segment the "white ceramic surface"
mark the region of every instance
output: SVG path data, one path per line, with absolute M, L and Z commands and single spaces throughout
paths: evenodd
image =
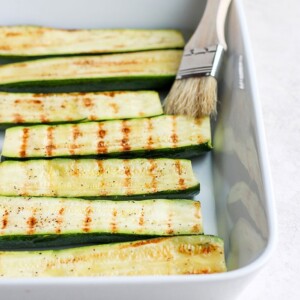
M 266 155 L 264 132 L 250 49 L 240 1 L 234 1 L 229 13 L 227 35 L 229 50 L 225 61 L 222 79 L 220 81 L 220 102 L 218 119 L 214 126 L 214 149 L 213 153 L 193 161 L 196 173 L 201 183 L 201 194 L 196 198 L 202 201 L 204 220 L 205 233 L 219 234 L 225 240 L 227 261 L 230 270 L 229 273 L 198 276 L 170 276 L 102 278 L 64 278 L 0 280 L 1 296 L 7 299 L 98 299 L 174 299 L 185 298 L 193 299 L 218 299 L 232 299 L 239 294 L 251 278 L 268 260 L 274 247 L 276 224 L 274 217 L 273 196 L 269 174 L 268 159 Z M 25 23 L 64 27 L 166 27 L 187 30 L 193 29 L 202 13 L 205 2 L 196 0 L 144 1 L 133 0 L 129 1 L 113 0 L 108 2 L 92 0 L 88 1 L 55 0 L 44 2 L 36 0 L 23 1 L 19 0 L 11 0 L 2 4 L 0 15 L 0 25 Z
M 245 11 L 246 21 L 248 25 L 251 41 L 264 122 L 266 131 L 266 138 L 271 168 L 277 212 L 278 232 L 278 241 L 276 249 L 270 261 L 242 293 L 239 299 L 244 300 L 257 300 L 266 299 L 279 300 L 283 299 L 296 300 L 300 299 L 299 271 L 300 267 L 300 224 L 299 220 L 300 210 L 299 194 L 300 190 L 300 153 L 299 149 L 300 141 L 299 131 L 300 127 L 299 117 L 300 113 L 300 69 L 299 65 L 300 41 L 299 29 L 300 25 L 299 15 L 300 11 L 300 0 L 294 0 L 279 1 L 267 0 L 254 1 L 250 0 L 243 0 Z

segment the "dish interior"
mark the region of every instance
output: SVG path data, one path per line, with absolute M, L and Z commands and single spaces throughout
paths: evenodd
M 263 181 L 260 151 L 262 146 L 258 143 L 259 129 L 256 120 L 254 95 L 252 95 L 251 80 L 235 3 L 233 3 L 228 16 L 226 31 L 226 36 L 228 47 L 219 81 L 219 97 L 218 116 L 212 123 L 214 149 L 211 153 L 193 160 L 193 166 L 196 174 L 201 184 L 201 193 L 195 198 L 202 203 L 205 233 L 219 235 L 225 242 L 228 270 L 234 270 L 249 265 L 266 249 L 269 239 L 269 225 L 265 187 Z M 15 1 L 3 3 L 0 13 L 0 25 L 12 25 L 27 24 L 48 26 L 64 28 L 174 28 L 182 30 L 188 37 L 194 29 L 205 8 L 205 1 L 189 0 L 183 1 L 179 0 L 165 1 L 154 0 L 150 1 L 132 1 L 130 6 L 126 5 L 126 1 L 116 0 L 101 2 L 94 0 L 87 2 L 83 0 L 73 1 L 67 0 L 61 5 L 59 0 L 43 2 L 36 0 L 28 1 Z M 120 18 L 115 18 L 115 6 L 122 14 Z M 3 129 L 0 134 L 0 148 L 2 148 L 4 133 Z M 161 94 L 163 98 L 167 91 Z M 72 6 L 72 13 L 68 10 Z

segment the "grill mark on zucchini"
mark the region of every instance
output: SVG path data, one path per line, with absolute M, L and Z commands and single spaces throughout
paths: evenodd
M 125 120 L 123 121 L 122 122 L 122 129 L 123 137 L 121 143 L 121 145 L 123 149 L 123 151 L 130 151 L 131 148 L 129 144 L 129 138 L 130 128 L 127 124 L 127 121 Z
M 199 224 L 201 222 L 201 216 L 199 212 L 201 210 L 201 206 L 200 202 L 196 201 L 193 204 L 195 210 L 194 213 L 194 217 L 199 220 Z M 198 224 L 195 224 L 192 228 L 192 232 L 196 233 L 199 232 L 200 228 L 200 225 Z
M 193 225 L 192 230 L 192 232 L 196 233 L 199 232 L 200 226 L 198 224 L 194 224 L 196 225 Z
M 27 230 L 27 234 L 32 235 L 30 234 L 34 234 L 35 230 L 35 226 L 37 225 L 37 219 L 35 218 L 36 210 L 37 209 L 33 209 L 32 215 L 28 218 L 27 222 L 26 222 L 28 227 Z
M 97 164 L 98 170 L 99 175 L 100 175 L 104 174 L 105 170 L 103 165 L 103 161 L 101 160 L 97 160 Z M 106 190 L 104 189 L 105 185 L 104 179 L 101 179 L 100 183 L 99 184 L 100 190 L 100 194 L 104 195 L 106 194 Z
M 0 45 L 0 50 L 8 51 L 12 49 L 10 46 L 6 45 Z
M 59 211 L 56 219 L 57 226 L 55 230 L 56 234 L 60 234 L 61 232 L 61 226 L 63 222 L 63 218 L 64 212 L 65 210 L 63 206 Z
M 154 172 L 157 167 L 157 165 L 153 159 L 149 159 L 150 166 L 149 171 L 149 173 L 151 177 L 151 187 L 153 191 L 153 193 L 157 192 L 157 179 L 155 174 L 154 173 Z
M 22 143 L 21 142 L 20 153 L 20 157 L 24 157 L 26 156 L 27 142 L 27 141 L 29 137 L 29 128 L 25 128 L 27 127 L 23 128 Z
M 74 166 L 72 170 L 72 175 L 77 176 L 79 176 L 80 170 L 79 171 L 77 160 L 74 161 Z
M 31 101 L 34 105 L 35 104 L 41 105 L 42 103 L 42 101 L 40 100 L 33 100 Z
M 126 189 L 126 194 L 128 195 L 132 194 L 132 192 L 130 188 L 131 184 L 131 170 L 127 160 L 122 161 L 124 162 L 124 172 L 125 176 L 124 185 Z
M 194 121 L 197 126 L 201 126 L 201 125 L 203 122 L 203 118 L 195 118 Z
M 144 217 L 144 210 L 142 206 L 140 215 L 139 220 L 139 225 L 142 226 L 144 225 L 144 220 L 145 222 Z
M 22 35 L 22 33 L 20 32 L 9 32 L 5 33 L 5 36 L 8 37 L 14 37 Z
M 41 114 L 40 117 L 41 123 L 45 123 L 49 122 L 49 119 L 45 116 L 47 115 Z
M 103 95 L 110 97 L 114 97 L 115 94 L 120 94 L 125 92 L 121 91 L 107 91 L 102 93 L 105 94 Z
M 20 195 L 23 196 L 28 196 L 28 186 L 30 183 L 30 180 L 36 178 L 37 176 L 38 175 L 34 175 L 34 171 L 33 168 L 27 168 L 25 172 L 26 172 L 26 175 L 29 180 L 29 181 L 25 181 L 23 185 L 20 189 Z
M 182 171 L 181 164 L 179 160 L 176 160 L 175 165 L 176 171 L 179 176 L 178 183 L 179 185 L 179 189 L 186 189 L 185 182 L 185 181 L 182 177 L 181 179 Z
M 166 238 L 160 237 L 162 238 L 154 238 L 150 240 L 145 240 L 133 242 L 129 245 L 129 244 L 124 245 L 124 246 L 120 248 L 122 249 L 132 247 L 138 247 L 150 244 L 154 244 L 159 243 L 165 240 L 167 240 L 167 238 Z
M 107 147 L 106 147 L 104 139 L 106 134 L 106 130 L 103 129 L 103 123 L 99 122 L 98 125 L 98 138 L 99 140 L 97 146 L 97 152 L 98 154 L 102 154 L 107 153 Z
M 81 145 L 77 145 L 77 142 L 76 142 L 79 136 L 82 136 L 82 133 L 79 128 L 77 124 L 76 124 L 72 126 L 72 136 L 73 142 L 70 147 L 70 154 L 73 155 L 75 154 L 75 150 L 81 147 L 79 146 Z
M 203 118 L 195 118 L 195 122 L 196 126 L 201 126 L 201 125 L 203 122 Z M 205 142 L 205 140 L 203 136 L 204 135 L 199 134 L 198 137 L 198 143 L 201 144 L 204 142 Z
M 23 123 L 24 123 L 24 119 L 23 118 L 19 113 L 15 113 L 13 116 L 14 120 L 14 122 L 18 124 Z
M 9 212 L 5 209 L 4 213 L 2 217 L 2 225 L 1 229 L 3 230 L 7 227 L 8 223 L 8 220 Z
M 91 98 L 85 97 L 81 100 L 83 100 L 83 103 L 85 107 L 90 108 L 94 106 L 94 104 Z
M 200 206 L 201 206 L 200 202 L 196 202 L 193 204 L 195 208 L 195 211 L 194 216 L 198 219 L 202 218 L 201 217 L 199 211 Z
M 44 96 L 44 94 L 42 93 L 34 93 L 36 94 L 32 94 L 32 97 L 36 98 L 40 98 Z
M 120 108 L 119 107 L 117 103 L 110 103 L 109 105 L 113 110 L 113 111 L 116 115 L 118 113 Z
M 101 160 L 97 160 L 98 170 L 98 171 L 101 176 L 104 172 L 103 161 Z
M 112 216 L 112 220 L 110 224 L 111 226 L 111 232 L 113 233 L 117 232 L 117 210 L 115 209 L 113 209 Z
M 167 227 L 168 228 L 167 231 L 168 234 L 173 234 L 174 232 L 173 228 L 172 227 L 172 221 L 173 215 L 171 211 L 168 216 L 168 220 Z
M 148 150 L 152 150 L 153 148 L 153 144 L 154 144 L 152 136 L 152 134 L 153 126 L 152 121 L 149 117 L 148 121 L 147 128 L 149 136 L 148 137 L 147 144 L 147 148 Z
M 185 189 L 185 180 L 182 178 L 179 179 L 179 184 L 181 189 Z
M 86 213 L 84 221 L 84 224 L 82 230 L 85 232 L 89 232 L 90 230 L 90 226 L 92 222 L 92 218 L 91 215 L 93 211 L 93 208 L 90 206 L 89 205 L 86 209 Z
M 173 116 L 172 119 L 172 130 L 171 139 L 173 144 L 173 148 L 176 148 L 178 141 L 178 135 L 176 133 L 176 126 L 177 128 L 176 120 L 176 116 Z
M 47 123 L 48 121 L 48 119 L 45 114 L 44 109 L 44 105 L 42 101 L 40 100 L 33 99 L 28 101 L 34 106 L 33 109 L 40 112 L 40 114 L 39 118 L 42 124 L 43 123 Z
M 53 140 L 53 135 L 54 127 L 51 126 L 47 128 L 47 133 L 48 145 L 46 147 L 46 156 L 52 156 L 53 150 L 57 148 L 56 147 Z
M 192 246 L 188 244 L 181 244 L 178 248 L 179 252 L 186 255 L 199 255 L 204 254 L 208 255 L 212 252 L 216 251 L 217 249 L 217 247 L 211 244 L 207 243 L 200 245 L 196 245 Z

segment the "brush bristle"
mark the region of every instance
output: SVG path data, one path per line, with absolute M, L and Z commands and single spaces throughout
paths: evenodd
M 217 97 L 217 81 L 214 77 L 210 76 L 205 76 L 201 77 L 193 77 L 185 79 L 175 80 L 175 81 L 165 101 L 164 106 L 165 114 L 182 115 L 187 115 L 193 117 L 200 117 L 206 115 L 216 115 Z

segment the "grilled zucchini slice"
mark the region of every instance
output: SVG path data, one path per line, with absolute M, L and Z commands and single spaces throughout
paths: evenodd
M 135 51 L 160 49 L 183 48 L 184 44 L 184 40 L 182 35 L 179 31 L 173 30 L 164 30 L 122 29 L 80 29 L 74 30 L 49 28 L 37 26 L 4 26 L 0 28 L 0 38 L 1 42 L 0 49 L 0 57 L 4 57 L 13 59 L 30 58 L 45 56 L 58 56 L 88 54 L 126 52 Z
M 119 90 L 133 90 L 154 89 L 161 88 L 172 83 L 174 79 L 178 69 L 182 54 L 181 50 L 160 50 L 156 51 L 150 51 L 94 56 L 84 56 L 70 57 L 50 58 L 11 64 L 0 66 L 0 91 L 27 92 L 75 92 L 96 91 Z
M 36 198 L 14 197 L 0 197 L 0 215 L 2 215 L 2 228 L 0 234 L 0 249 L 33 248 L 31 249 L 89 243 L 107 243 L 140 239 L 146 236 L 162 236 L 196 234 L 202 234 L 202 219 L 199 201 L 167 199 L 134 201 L 88 200 L 67 198 Z
M 0 164 L 0 195 L 5 196 L 33 196 L 58 197 L 111 198 L 115 199 L 127 197 L 132 199 L 136 198 L 138 199 L 164 196 L 168 198 L 188 197 L 198 193 L 200 187 L 192 169 L 191 161 L 180 159 L 172 159 L 160 158 L 158 159 L 109 159 L 105 160 L 87 159 L 76 160 L 72 159 L 35 160 L 21 161 L 5 161 Z
M 166 237 L 122 243 L 111 244 L 56 250 L 5 252 L 0 252 L 0 277 L 58 277 L 89 276 L 156 275 L 197 274 L 203 274 L 225 272 L 226 268 L 224 256 L 224 246 L 223 242 L 220 238 L 213 236 L 186 236 Z
M 6 158 L 30 158 L 51 157 L 108 155 L 121 156 L 127 155 L 143 156 L 147 155 L 164 156 L 177 156 L 181 154 L 186 157 L 196 155 L 211 149 L 210 121 L 208 116 L 201 119 L 195 119 L 184 116 L 172 116 L 164 115 L 157 117 L 140 119 L 124 120 L 118 120 L 102 122 L 93 122 L 77 124 L 65 124 L 53 126 L 42 125 L 27 127 L 14 127 L 6 130 L 2 155 Z
M 0 125 L 8 125 L 24 123 L 30 124 L 41 123 L 58 123 L 103 120 L 137 118 L 155 116 L 163 113 L 158 93 L 154 91 L 111 91 L 109 92 L 71 93 L 47 94 L 6 93 L 0 92 Z

